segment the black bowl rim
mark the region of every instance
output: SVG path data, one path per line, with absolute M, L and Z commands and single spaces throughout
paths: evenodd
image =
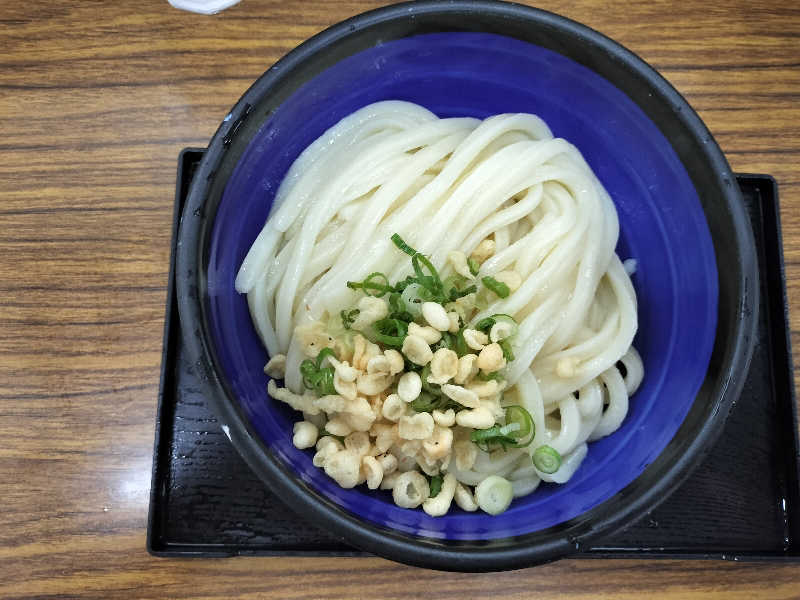
M 246 462 L 292 509 L 350 543 L 372 553 L 417 566 L 455 571 L 485 571 L 521 568 L 554 560 L 588 547 L 589 542 L 615 530 L 653 509 L 681 484 L 701 461 L 721 432 L 730 409 L 740 393 L 752 353 L 758 311 L 758 278 L 754 241 L 740 193 L 730 173 L 729 165 L 707 128 L 682 96 L 648 64 L 613 40 L 581 24 L 552 13 L 522 5 L 494 1 L 432 0 L 397 4 L 363 13 L 330 27 L 292 50 L 261 76 L 240 99 L 214 135 L 195 174 L 181 219 L 176 266 L 179 311 L 184 341 L 200 378 L 207 383 L 207 396 L 220 418 L 220 424 Z M 487 541 L 453 542 L 410 536 L 362 521 L 307 486 L 268 452 L 231 395 L 227 383 L 217 375 L 217 358 L 208 341 L 208 330 L 204 306 L 205 275 L 202 267 L 201 234 L 207 218 L 204 207 L 210 185 L 232 138 L 251 109 L 276 83 L 302 65 L 305 60 L 354 33 L 378 24 L 407 18 L 411 15 L 493 15 L 567 33 L 606 53 L 649 86 L 654 96 L 675 110 L 677 117 L 696 140 L 702 140 L 708 162 L 712 165 L 716 182 L 732 218 L 736 248 L 741 267 L 737 283 L 739 326 L 730 345 L 721 372 L 724 378 L 712 409 L 712 414 L 656 484 L 646 489 L 633 489 L 637 480 L 600 505 L 566 523 L 524 536 Z M 622 505 L 607 509 L 615 501 Z

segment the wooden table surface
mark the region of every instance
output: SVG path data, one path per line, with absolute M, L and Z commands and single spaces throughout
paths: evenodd
M 506 598 L 709 598 L 800 598 L 800 565 L 650 560 L 566 560 L 538 568 L 497 575 L 444 574 L 406 567 L 376 558 L 260 558 L 173 560 L 150 558 L 144 547 L 177 155 L 184 146 L 204 146 L 227 111 L 257 76 L 298 43 L 339 20 L 381 4 L 367 1 L 318 2 L 246 0 L 214 17 L 176 11 L 163 0 L 118 2 L 30 0 L 0 5 L 0 290 L 0 598 L 318 598 L 501 597 Z M 581 21 L 621 42 L 647 60 L 683 93 L 709 126 L 735 170 L 774 174 L 780 185 L 785 252 L 795 348 L 800 314 L 800 14 L 796 0 L 543 1 L 538 5 Z

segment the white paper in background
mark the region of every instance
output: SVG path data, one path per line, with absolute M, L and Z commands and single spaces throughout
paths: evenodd
M 184 10 L 208 15 L 217 13 L 239 2 L 239 0 L 167 0 L 173 7 Z

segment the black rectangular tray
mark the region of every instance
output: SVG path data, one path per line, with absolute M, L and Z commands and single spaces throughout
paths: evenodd
M 749 210 L 759 254 L 762 293 L 757 342 L 747 382 L 716 446 L 683 486 L 642 520 L 611 536 L 576 557 L 631 557 L 714 558 L 736 560 L 800 560 L 800 505 L 798 437 L 786 300 L 777 188 L 773 178 L 763 175 L 738 175 L 738 180 Z M 286 507 L 247 467 L 216 422 L 182 346 L 171 263 L 165 324 L 161 381 L 158 402 L 147 546 L 150 553 L 161 556 L 221 557 L 235 555 L 356 555 L 362 553 L 309 523 Z M 178 219 L 191 177 L 204 150 L 185 149 L 179 159 L 173 230 L 173 259 Z

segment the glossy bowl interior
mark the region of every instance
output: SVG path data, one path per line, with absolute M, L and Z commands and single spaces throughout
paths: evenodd
M 719 288 L 731 288 L 729 254 L 718 273 L 715 251 L 724 239 L 712 236 L 737 209 L 721 203 L 727 214 L 709 213 L 708 188 L 689 173 L 684 142 L 672 135 L 606 73 L 542 37 L 549 47 L 495 32 L 484 24 L 475 32 L 406 27 L 401 35 L 378 38 L 361 48 L 338 47 L 342 54 L 309 74 L 300 60 L 287 71 L 297 81 L 290 93 L 256 90 L 269 106 L 241 101 L 228 133 L 243 133 L 234 146 L 229 135 L 205 184 L 194 182 L 181 233 L 192 217 L 199 217 L 197 237 L 185 237 L 196 253 L 186 301 L 181 304 L 181 319 L 209 370 L 223 418 L 234 431 L 231 438 L 258 472 L 303 507 L 313 505 L 314 518 L 370 550 L 413 563 L 428 555 L 428 565 L 457 569 L 446 562 L 448 547 L 478 560 L 482 553 L 494 553 L 495 562 L 463 562 L 471 568 L 507 568 L 562 554 L 576 536 L 570 529 L 602 531 L 646 501 L 629 490 L 647 480 L 654 489 L 673 485 L 689 470 L 691 455 L 664 461 L 680 449 L 698 456 L 720 425 L 708 426 L 710 416 L 723 421 L 732 362 L 746 360 L 749 352 L 719 346 L 718 306 L 726 340 L 740 342 L 742 321 L 734 322 L 729 298 L 720 303 Z M 238 266 L 264 223 L 280 180 L 299 153 L 330 126 L 364 105 L 389 98 L 418 102 L 438 115 L 483 117 L 504 112 L 532 112 L 542 117 L 556 134 L 577 145 L 615 202 L 620 220 L 619 256 L 638 260 L 633 280 L 639 303 L 639 332 L 635 341 L 645 363 L 645 378 L 619 431 L 589 446 L 588 457 L 567 485 L 543 484 L 530 496 L 515 500 L 508 511 L 496 517 L 453 509 L 447 516 L 433 519 L 421 511 L 396 508 L 389 493 L 342 489 L 311 463 L 311 453 L 293 448 L 290 429 L 299 416 L 266 396 L 265 353 L 251 323 L 245 298 L 235 292 L 233 282 Z M 499 558 L 508 549 L 515 550 L 516 562 Z M 548 15 L 524 8 L 527 18 Z M 711 139 L 703 144 L 712 152 L 716 147 Z M 734 277 L 750 266 L 738 264 Z M 183 308 L 196 295 L 198 304 Z M 405 552 L 422 549 L 418 558 Z
M 576 62 L 541 47 L 495 34 L 455 32 L 421 35 L 388 42 L 345 59 L 307 83 L 280 106 L 256 133 L 227 183 L 212 231 L 208 270 L 210 323 L 218 356 L 238 402 L 267 447 L 311 485 L 348 510 L 378 524 L 412 534 L 453 539 L 486 539 L 525 534 L 563 522 L 601 503 L 625 487 L 663 450 L 685 417 L 705 376 L 716 330 L 717 277 L 713 245 L 696 192 L 674 149 L 644 113 L 611 83 Z M 373 101 L 399 99 L 420 103 L 441 117 L 468 116 L 483 118 L 497 113 L 530 112 L 543 117 L 557 137 L 564 137 L 579 148 L 617 204 L 621 235 L 617 250 L 622 259 L 634 257 L 639 267 L 633 279 L 639 302 L 640 327 L 636 342 L 644 360 L 646 377 L 620 430 L 590 446 L 588 457 L 566 485 L 543 484 L 534 494 L 515 500 L 508 511 L 496 517 L 454 509 L 440 519 L 393 505 L 390 493 L 343 489 L 311 463 L 312 452 L 292 447 L 292 424 L 298 417 L 286 405 L 266 400 L 265 352 L 251 324 L 246 299 L 234 290 L 235 273 L 266 219 L 274 193 L 295 157 L 312 141 L 345 116 Z

